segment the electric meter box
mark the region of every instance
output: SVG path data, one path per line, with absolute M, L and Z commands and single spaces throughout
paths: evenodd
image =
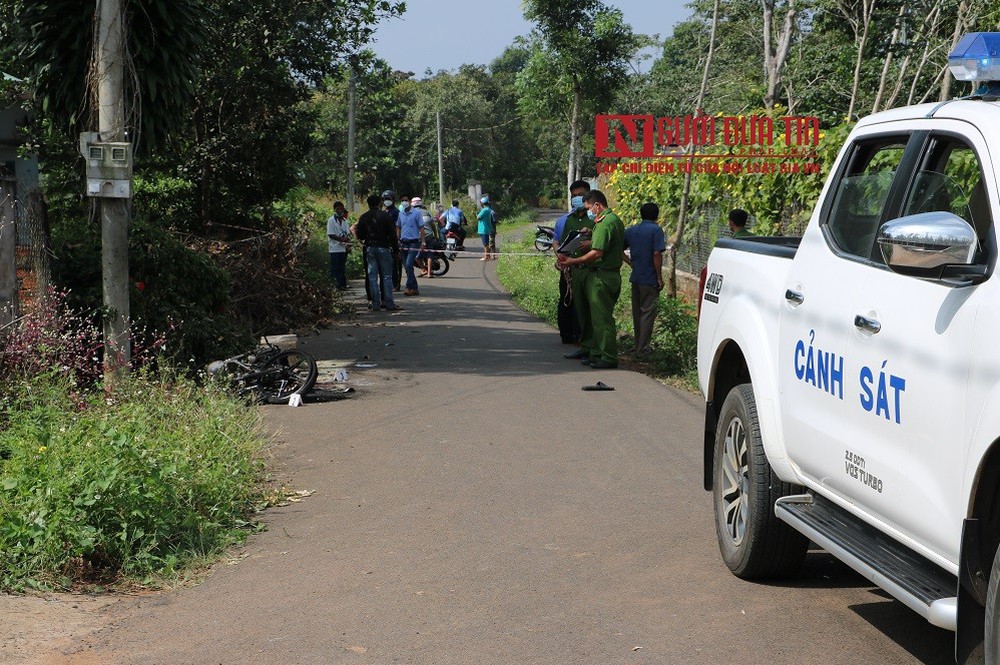
M 87 187 L 86 194 L 91 197 L 114 198 L 131 198 L 131 181 L 133 169 L 132 144 L 128 142 L 110 142 L 102 141 L 98 132 L 85 132 L 80 134 L 80 151 L 86 162 Z

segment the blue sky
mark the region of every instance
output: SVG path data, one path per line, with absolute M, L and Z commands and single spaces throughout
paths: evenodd
M 518 36 L 527 34 L 533 26 L 524 20 L 520 0 L 406 0 L 407 10 L 402 18 L 384 22 L 377 31 L 373 50 L 395 69 L 414 72 L 419 77 L 423 77 L 425 70 L 456 69 L 462 64 L 487 64 Z M 626 20 L 636 32 L 648 34 L 658 33 L 662 38 L 670 35 L 675 24 L 690 16 L 691 12 L 685 5 L 690 0 L 606 0 L 606 4 L 621 9 Z

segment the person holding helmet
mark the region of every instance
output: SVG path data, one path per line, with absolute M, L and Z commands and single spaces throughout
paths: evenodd
M 559 301 L 557 307 L 557 320 L 561 339 L 564 344 L 579 344 L 581 329 L 574 299 L 583 297 L 584 270 L 559 269 Z M 570 185 L 570 211 L 559 218 L 554 226 L 553 246 L 558 247 L 572 234 L 578 234 L 588 223 L 583 197 L 592 189 L 586 180 L 577 180 Z M 589 245 L 585 245 L 573 255 L 579 256 L 589 249 Z M 581 360 L 584 356 L 572 353 L 568 354 Z
M 489 203 L 489 196 L 483 196 L 479 201 L 481 208 L 477 216 L 478 225 L 477 230 L 482 242 L 484 250 L 484 254 L 480 261 L 488 261 L 491 256 L 491 236 L 495 233 L 495 229 L 493 213 Z

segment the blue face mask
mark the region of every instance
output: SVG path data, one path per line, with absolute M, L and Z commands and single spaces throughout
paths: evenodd
M 597 215 L 596 214 L 593 210 L 588 210 L 587 212 L 587 216 L 590 221 L 594 221 L 595 220 Z
M 574 196 L 571 200 L 571 206 L 572 210 L 576 211 L 581 209 L 584 207 L 583 196 Z

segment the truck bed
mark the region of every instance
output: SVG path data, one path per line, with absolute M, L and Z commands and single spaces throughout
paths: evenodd
M 721 238 L 716 242 L 717 247 L 789 259 L 794 258 L 802 237 L 780 236 L 755 236 L 747 238 Z

